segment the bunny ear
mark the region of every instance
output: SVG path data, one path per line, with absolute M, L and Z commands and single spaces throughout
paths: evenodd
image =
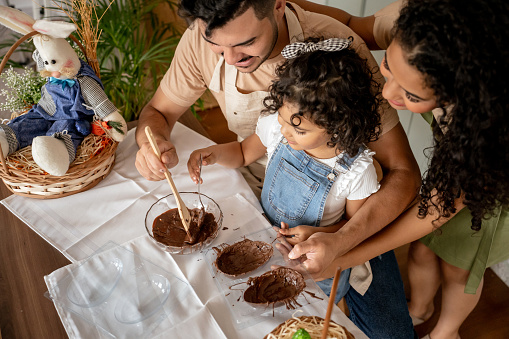
M 60 21 L 37 20 L 33 25 L 33 29 L 38 32 L 55 38 L 67 38 L 72 32 L 76 30 L 76 24 Z
M 32 25 L 34 24 L 35 20 L 31 17 L 23 12 L 13 8 L 4 6 L 0 6 L 0 24 L 1 24 L 15 31 L 24 35 L 29 33 L 33 31 Z

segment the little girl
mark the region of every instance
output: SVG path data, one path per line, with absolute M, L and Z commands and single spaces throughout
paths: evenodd
M 203 165 L 220 164 L 227 167 L 236 168 L 248 165 L 267 153 L 268 161 L 261 199 L 261 206 L 272 225 L 290 229 L 285 231 L 288 241 L 293 244 L 303 241 L 316 232 L 335 232 L 355 213 L 370 195 L 380 189 L 372 157 L 373 153 L 365 147 L 366 143 L 376 140 L 379 134 L 380 118 L 378 111 L 380 96 L 379 89 L 366 62 L 349 47 L 351 40 L 334 38 L 323 41 L 313 38 L 303 42 L 290 44 L 283 49 L 282 54 L 287 60 L 275 70 L 277 77 L 269 89 L 269 95 L 264 101 L 265 109 L 257 124 L 256 133 L 242 141 L 216 145 L 194 151 L 188 162 L 188 168 L 191 178 L 198 183 L 200 154 L 203 158 Z M 332 278 L 318 283 L 329 295 Z M 349 272 L 343 272 L 341 286 L 348 281 Z M 337 302 L 346 291 L 337 295 Z M 369 261 L 365 265 L 369 271 Z

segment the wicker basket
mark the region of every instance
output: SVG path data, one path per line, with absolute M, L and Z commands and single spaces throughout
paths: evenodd
M 9 155 L 5 160 L 0 146 L 0 176 L 8 189 L 15 194 L 33 198 L 50 199 L 63 197 L 84 191 L 93 187 L 108 175 L 112 168 L 115 158 L 115 153 L 118 143 L 106 135 L 100 136 L 91 134 L 85 138 L 81 145 L 86 143 L 101 144 L 95 153 L 85 155 L 80 154 L 82 147 L 78 147 L 76 158 L 64 176 L 55 176 L 45 173 L 39 168 L 17 168 L 11 164 L 18 162 L 15 157 L 20 157 L 31 161 L 31 145 Z M 31 32 L 18 40 L 9 50 L 0 64 L 0 75 L 5 67 L 7 61 L 14 51 L 22 42 L 38 33 Z M 76 42 L 86 56 L 84 48 L 75 37 L 71 35 L 72 39 Z

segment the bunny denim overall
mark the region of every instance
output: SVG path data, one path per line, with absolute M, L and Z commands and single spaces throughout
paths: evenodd
M 328 194 L 337 176 L 342 173 L 318 161 L 302 151 L 296 151 L 289 146 L 280 142 L 268 163 L 261 198 L 261 204 L 266 215 L 272 225 L 280 227 L 281 222 L 287 222 L 290 228 L 302 225 L 319 226 Z M 350 318 L 369 338 L 396 338 L 407 339 L 416 337 L 408 311 L 402 282 L 397 262 L 394 253 L 390 251 L 369 261 L 374 276 L 371 284 L 364 296 L 356 292 L 349 284 L 350 269 L 343 271 L 338 286 L 336 297 L 336 304 L 344 295 L 350 312 Z M 316 283 L 330 296 L 333 278 Z M 340 164 L 346 171 L 362 151 L 361 149 L 358 154 L 351 158 L 346 155 Z M 331 181 L 328 177 L 331 172 L 335 174 Z
M 53 84 L 49 79 L 42 89 L 42 97 L 38 104 L 34 105 L 30 111 L 10 121 L 7 126 L 1 126 L 10 137 L 9 148 L 10 153 L 32 144 L 32 140 L 38 136 L 54 136 L 64 141 L 70 155 L 71 163 L 73 159 L 77 148 L 83 140 L 91 131 L 91 122 L 94 115 L 94 111 L 86 107 L 82 93 L 82 89 L 78 80 L 59 80 Z M 81 66 L 79 71 L 77 77 L 87 76 L 95 80 L 102 86 L 101 82 L 92 69 L 87 63 L 81 61 Z M 17 141 L 17 148 L 13 150 L 10 149 L 15 147 Z

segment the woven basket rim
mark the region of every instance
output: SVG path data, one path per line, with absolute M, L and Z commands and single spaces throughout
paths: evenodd
M 7 181 L 12 184 L 22 184 L 20 183 L 39 185 L 50 185 L 56 183 L 64 183 L 65 181 L 72 180 L 82 177 L 97 167 L 104 166 L 104 164 L 109 158 L 114 157 L 118 144 L 119 143 L 111 139 L 111 140 L 100 153 L 92 157 L 83 163 L 75 165 L 71 164 L 67 172 L 62 176 L 56 176 L 49 174 L 32 173 L 22 170 L 16 169 L 11 167 L 7 170 L 11 173 L 7 173 L 3 167 L 0 167 L 0 177 L 4 180 L 4 184 Z

